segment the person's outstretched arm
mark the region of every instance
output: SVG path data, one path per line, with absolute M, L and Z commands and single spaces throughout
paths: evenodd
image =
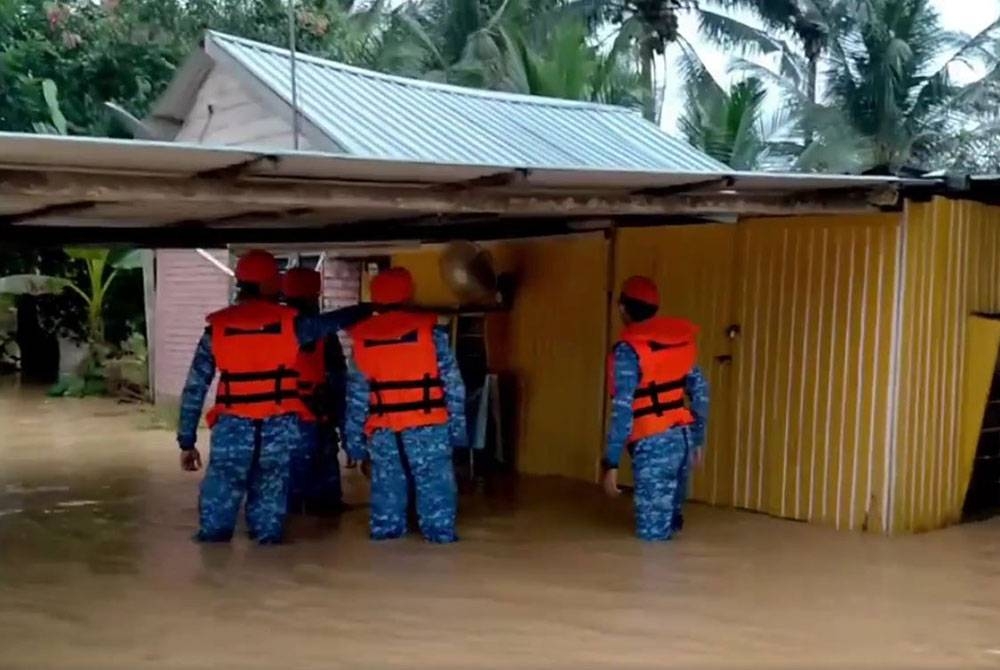
M 339 309 L 314 315 L 301 315 L 296 318 L 296 335 L 301 345 L 316 342 L 334 334 L 339 330 L 343 330 L 348 328 L 371 315 L 371 306 L 367 304 L 358 304 Z

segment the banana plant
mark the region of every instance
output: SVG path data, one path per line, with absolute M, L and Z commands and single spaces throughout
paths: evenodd
M 105 345 L 103 313 L 106 297 L 109 289 L 121 272 L 141 268 L 142 256 L 140 250 L 112 250 L 96 248 L 68 248 L 64 251 L 70 258 L 84 262 L 87 270 L 85 280 L 82 286 L 66 278 L 45 275 L 25 274 L 0 277 L 0 294 L 21 295 L 53 295 L 68 290 L 78 295 L 84 302 L 87 308 L 87 320 L 90 339 L 96 345 Z

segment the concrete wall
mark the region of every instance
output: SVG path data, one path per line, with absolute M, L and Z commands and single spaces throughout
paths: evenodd
M 361 286 L 362 265 L 360 261 L 348 259 L 338 259 L 328 254 L 323 269 L 323 310 L 330 310 L 355 304 L 359 301 Z M 349 355 L 351 350 L 350 338 L 345 333 L 341 333 L 340 338 L 345 354 Z
M 227 275 L 196 252 L 189 250 L 161 250 L 156 252 L 156 298 L 154 313 L 155 383 L 154 396 L 157 403 L 171 404 L 179 398 L 196 345 L 204 330 L 206 314 L 228 305 L 231 282 Z M 228 264 L 229 255 L 227 250 L 213 250 L 211 254 L 221 262 Z

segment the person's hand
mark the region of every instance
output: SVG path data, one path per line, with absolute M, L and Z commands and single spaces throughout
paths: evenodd
M 702 467 L 704 460 L 704 447 L 698 447 L 693 450 L 691 457 L 691 461 L 692 465 L 696 468 Z
M 197 448 L 191 448 L 180 451 L 180 463 L 182 471 L 187 471 L 194 472 L 200 470 L 202 466 L 201 456 Z
M 698 447 L 693 451 L 691 453 L 691 463 L 694 467 L 699 468 L 705 464 L 705 447 Z
M 622 493 L 618 487 L 618 468 L 609 468 L 604 472 L 602 479 L 602 483 L 605 493 L 611 498 L 617 497 Z
M 369 480 L 371 479 L 371 463 L 370 459 L 366 459 L 360 462 L 360 469 L 364 477 Z

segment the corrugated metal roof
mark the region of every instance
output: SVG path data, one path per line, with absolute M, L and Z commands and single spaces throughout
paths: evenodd
M 498 183 L 492 190 L 553 193 L 636 194 L 666 190 L 682 196 L 687 185 L 702 193 L 719 190 L 728 194 L 763 195 L 790 195 L 806 193 L 821 197 L 823 193 L 854 189 L 894 188 L 903 182 L 895 177 L 737 172 L 726 170 L 709 172 L 562 168 L 538 168 L 522 173 L 505 165 L 453 165 L 422 161 L 404 161 L 278 149 L 254 149 L 172 142 L 160 142 L 72 136 L 56 136 L 0 132 L 0 184 L 6 172 L 14 170 L 77 172 L 181 177 L 230 174 L 231 178 L 261 180 L 318 181 L 360 185 L 371 184 L 436 187 L 476 185 L 477 181 L 503 174 L 516 174 L 509 184 Z
M 442 163 L 526 167 L 616 169 L 699 172 L 725 171 L 727 167 L 666 133 L 631 110 L 613 106 L 479 90 L 386 75 L 309 56 L 297 55 L 298 103 L 302 115 L 337 144 L 356 156 Z M 290 53 L 286 50 L 210 31 L 205 39 L 206 52 L 222 51 L 286 102 L 291 103 Z

